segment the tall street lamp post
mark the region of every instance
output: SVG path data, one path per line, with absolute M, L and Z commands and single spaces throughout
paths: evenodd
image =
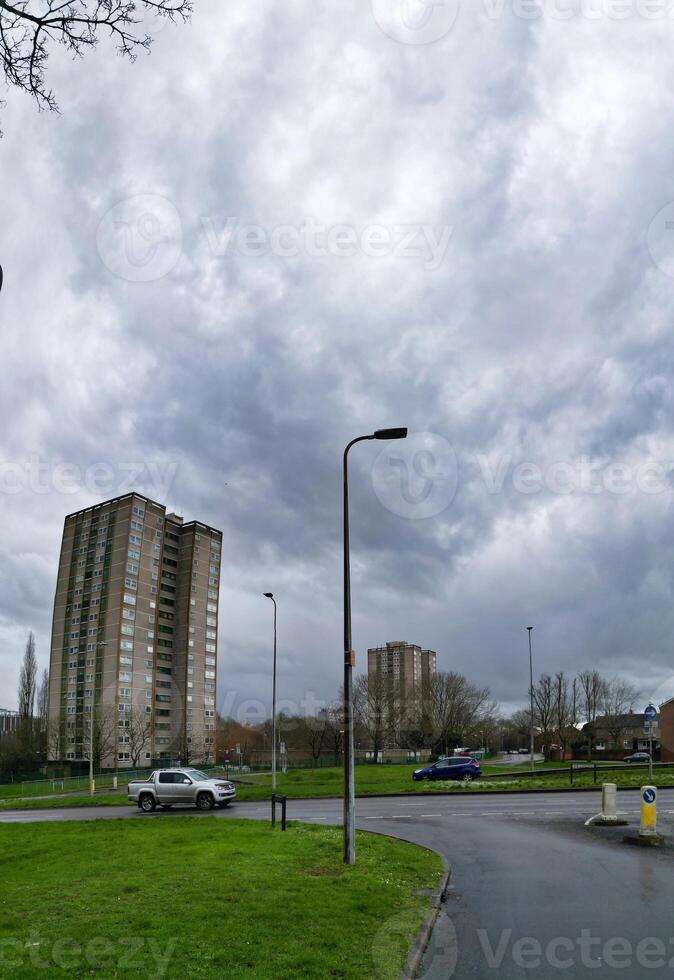
M 272 696 L 272 791 L 275 792 L 276 788 L 276 754 L 277 748 L 276 725 L 276 687 L 277 665 L 277 608 L 275 599 L 273 593 L 269 592 L 263 595 L 272 600 L 274 607 L 273 642 L 273 673 Z
M 94 681 L 92 689 L 92 698 L 90 710 L 89 754 L 89 770 L 90 792 L 91 797 L 95 794 L 94 769 L 94 720 L 95 698 L 95 673 L 94 675 Z M 99 648 L 106 647 L 107 643 L 103 641 L 98 641 L 95 646 L 96 653 L 98 653 Z M 117 750 L 117 745 L 115 745 L 115 757 Z M 117 733 L 115 733 L 115 738 L 117 737 Z
M 535 771 L 534 752 L 534 704 L 533 681 L 532 641 L 531 636 L 533 626 L 526 627 L 528 634 L 529 656 L 530 678 L 530 749 L 531 771 Z
M 371 434 L 355 438 L 346 446 L 343 456 L 343 487 L 344 569 L 344 682 L 343 686 L 344 744 L 344 864 L 355 865 L 355 798 L 354 753 L 353 685 L 352 680 L 355 655 L 352 649 L 350 577 L 349 509 L 348 504 L 348 452 L 356 443 L 375 439 L 388 441 L 407 438 L 407 428 L 394 428 L 378 430 Z

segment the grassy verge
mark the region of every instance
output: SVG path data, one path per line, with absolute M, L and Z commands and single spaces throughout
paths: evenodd
M 292 824 L 285 834 L 251 822 L 175 817 L 160 821 L 110 821 L 79 824 L 7 825 L 1 826 L 0 975 L 23 980 L 37 976 L 109 978 L 135 974 L 147 977 L 248 978 L 276 980 L 306 978 L 398 978 L 408 949 L 429 906 L 429 898 L 416 895 L 417 890 L 436 886 L 443 870 L 438 856 L 421 848 L 375 835 L 358 834 L 358 865 L 346 868 L 341 861 L 341 833 L 335 829 Z
M 432 794 L 440 792 L 458 793 L 484 791 L 499 793 L 527 790 L 576 789 L 596 786 L 599 790 L 602 781 L 616 782 L 619 788 L 638 787 L 648 782 L 647 771 L 628 769 L 608 772 L 604 774 L 598 771 L 596 785 L 591 772 L 577 773 L 571 786 L 568 775 L 547 775 L 544 768 L 537 777 L 492 778 L 498 769 L 485 767 L 483 778 L 469 785 L 453 781 L 417 782 L 412 781 L 413 766 L 356 767 L 356 793 L 361 796 L 384 793 L 399 794 Z M 277 792 L 292 799 L 338 797 L 343 793 L 342 770 L 337 768 L 293 771 L 278 775 Z M 103 793 L 94 797 L 82 795 L 40 800 L 0 800 L 0 812 L 4 809 L 42 809 L 124 805 L 128 802 L 124 791 Z M 241 801 L 259 801 L 271 799 L 271 776 L 242 774 L 242 782 L 237 782 L 237 798 Z M 654 781 L 658 787 L 674 786 L 674 770 L 655 771 Z
M 128 802 L 126 793 L 97 794 L 93 797 L 89 795 L 34 799 L 12 800 L 0 800 L 0 813 L 5 810 L 32 810 L 89 807 L 87 806 L 100 807 L 126 805 Z

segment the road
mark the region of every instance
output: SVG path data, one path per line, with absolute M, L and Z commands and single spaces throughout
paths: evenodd
M 674 976 L 674 919 L 672 915 L 672 849 L 648 850 L 623 844 L 622 836 L 639 824 L 639 794 L 626 792 L 619 796 L 619 809 L 630 822 L 630 828 L 584 828 L 584 820 L 599 809 L 599 793 L 368 798 L 357 800 L 357 827 L 421 843 L 442 853 L 452 870 L 451 886 L 420 973 L 425 980 L 496 978 L 500 980 L 533 980 L 625 977 L 631 980 Z M 107 819 L 169 819 L 181 810 L 146 815 L 130 807 L 0 812 L 0 822 L 20 822 Z M 288 819 L 327 824 L 341 823 L 341 802 L 336 800 L 288 801 Z M 240 803 L 217 814 L 218 818 L 269 819 L 269 803 Z M 674 839 L 674 790 L 659 791 L 659 830 Z M 396 922 L 384 922 L 373 947 L 395 941 Z

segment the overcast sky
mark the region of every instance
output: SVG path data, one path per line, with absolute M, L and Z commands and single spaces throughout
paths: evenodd
M 35 631 L 40 665 L 47 665 L 55 577 L 64 515 L 134 487 L 183 514 L 224 530 L 219 655 L 220 708 L 234 714 L 246 699 L 270 700 L 271 608 L 261 592 L 274 590 L 279 604 L 280 698 L 334 698 L 341 675 L 341 452 L 350 438 L 383 426 L 408 425 L 408 443 L 365 443 L 352 450 L 351 476 L 354 644 L 362 670 L 367 647 L 400 638 L 437 650 L 439 668 L 462 671 L 511 710 L 527 699 L 528 667 L 525 625 L 534 625 L 535 671 L 597 669 L 633 680 L 649 699 L 674 695 L 673 335 L 674 311 L 674 19 L 650 16 L 658 4 L 596 2 L 521 4 L 482 1 L 423 8 L 393 0 L 261 3 L 197 0 L 191 25 L 163 28 L 151 55 L 129 64 L 104 45 L 78 63 L 55 53 L 49 75 L 63 114 L 38 113 L 28 97 L 10 91 L 1 119 L 0 246 L 6 281 L 0 299 L 0 527 L 0 707 L 15 707 L 18 669 L 28 630 Z

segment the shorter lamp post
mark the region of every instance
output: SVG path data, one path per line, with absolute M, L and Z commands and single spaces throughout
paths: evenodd
M 533 679 L 532 645 L 531 634 L 534 627 L 530 626 L 526 627 L 528 634 L 529 655 L 530 677 L 530 753 L 531 771 L 535 772 L 534 749 L 534 702 Z
M 263 594 L 274 603 L 273 648 L 273 673 L 272 696 L 272 793 L 276 790 L 276 695 L 277 657 L 277 606 L 273 593 L 269 592 Z

